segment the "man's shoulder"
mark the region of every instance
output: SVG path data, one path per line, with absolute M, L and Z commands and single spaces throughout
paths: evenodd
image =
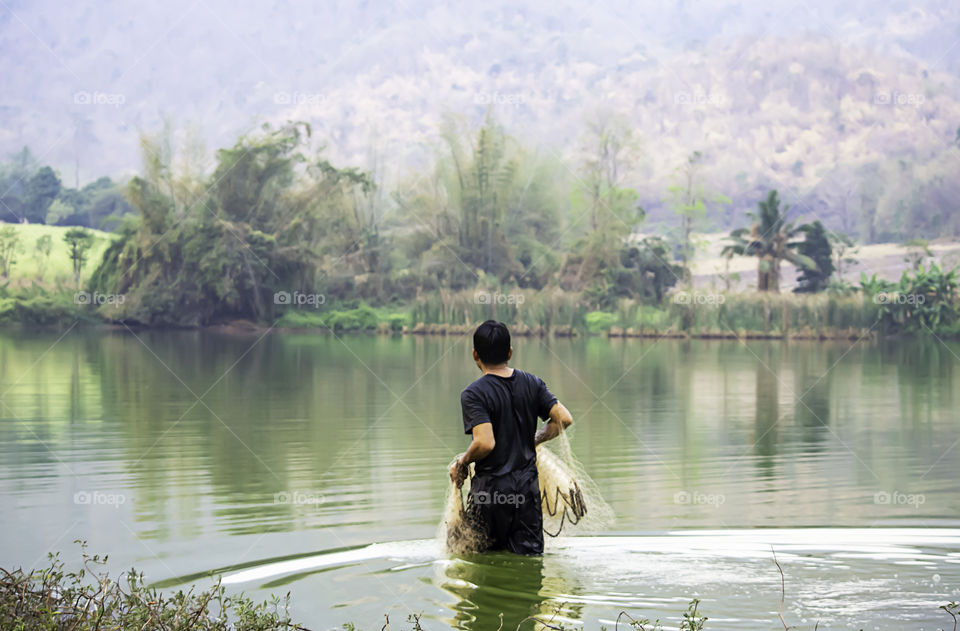
M 486 391 L 489 387 L 485 376 L 481 376 L 466 386 L 461 393 L 461 399 L 466 395 L 473 394 L 477 394 Z
M 518 381 L 523 381 L 535 384 L 538 384 L 543 380 L 535 374 L 518 369 L 514 369 L 514 372 Z

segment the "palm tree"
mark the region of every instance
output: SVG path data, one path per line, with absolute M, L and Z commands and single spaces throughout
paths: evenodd
M 810 258 L 796 251 L 800 241 L 790 241 L 803 231 L 803 226 L 797 227 L 794 222 L 787 222 L 788 204 L 781 213 L 779 196 L 776 190 L 771 190 L 766 200 L 758 203 L 758 212 L 747 214 L 754 222 L 750 228 L 743 227 L 732 231 L 729 238 L 733 242 L 724 248 L 723 255 L 754 256 L 758 258 L 758 290 L 779 292 L 780 270 L 781 261 L 786 260 L 801 268 L 810 269 L 817 269 L 816 263 Z

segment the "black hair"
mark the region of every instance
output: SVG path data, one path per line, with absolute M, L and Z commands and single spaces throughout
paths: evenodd
M 473 337 L 474 347 L 481 361 L 487 365 L 496 365 L 504 363 L 508 360 L 509 351 L 511 346 L 509 331 L 505 324 L 489 319 L 477 327 Z

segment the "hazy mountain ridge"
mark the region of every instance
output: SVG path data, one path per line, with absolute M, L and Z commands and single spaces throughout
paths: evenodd
M 10 153 L 27 143 L 72 183 L 78 157 L 81 181 L 137 168 L 138 131 L 156 131 L 164 116 L 200 127 L 210 149 L 227 144 L 262 120 L 308 119 L 337 160 L 363 164 L 371 146 L 387 159 L 389 179 L 426 160 L 445 112 L 479 119 L 491 104 L 509 129 L 524 140 L 568 157 L 588 115 L 603 109 L 629 117 L 645 141 L 645 159 L 631 178 L 655 218 L 671 171 L 694 149 L 706 153 L 710 186 L 740 200 L 768 185 L 788 189 L 812 209 L 825 199 L 823 175 L 905 157 L 920 164 L 950 162 L 960 118 L 959 54 L 951 54 L 952 37 L 960 37 L 958 8 L 946 2 L 876 5 L 871 3 L 795 5 L 791 3 L 638 6 L 615 2 L 591 8 L 543 3 L 448 6 L 419 0 L 393 5 L 275 1 L 263 7 L 242 9 L 216 2 L 175 2 L 134 7 L 110 1 L 93 6 L 18 3 L 0 14 L 0 52 L 7 60 L 9 88 L 0 105 L 0 150 Z
M 429 75 L 402 78 L 381 76 L 376 70 L 363 74 L 317 103 L 293 107 L 291 117 L 340 123 L 324 129 L 337 142 L 361 136 L 366 129 L 382 130 L 377 142 L 388 155 L 418 155 L 423 144 L 433 138 L 443 109 L 480 118 L 490 103 L 509 129 L 571 159 L 585 117 L 600 109 L 627 115 L 642 136 L 645 157 L 630 180 L 655 218 L 664 216 L 658 208 L 673 171 L 694 149 L 704 152 L 709 187 L 752 204 L 766 187 L 790 190 L 808 212 L 820 213 L 817 202 L 839 185 L 835 171 L 875 168 L 901 160 L 920 165 L 957 164 L 956 132 L 960 122 L 960 84 L 951 74 L 926 72 L 915 60 L 890 61 L 822 39 L 800 40 L 767 39 L 710 53 L 688 52 L 663 63 L 648 63 L 614 74 L 595 64 L 553 65 L 531 72 L 503 71 L 490 76 L 426 51 L 422 56 Z M 443 86 L 429 76 L 456 77 L 456 82 Z M 429 111 L 432 99 L 441 105 L 421 117 L 397 114 Z M 854 231 L 856 222 L 840 220 L 837 226 Z

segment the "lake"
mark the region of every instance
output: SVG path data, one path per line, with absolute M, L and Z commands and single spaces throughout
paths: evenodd
M 498 554 L 460 559 L 446 556 L 435 536 L 448 489 L 447 464 L 468 445 L 460 422 L 459 391 L 477 375 L 468 337 L 331 336 L 284 333 L 229 335 L 213 331 L 70 331 L 62 333 L 0 332 L 0 566 L 38 566 L 54 550 L 75 566 L 80 538 L 96 553 L 108 553 L 113 574 L 135 565 L 164 590 L 210 580 L 211 571 L 258 599 L 291 591 L 293 617 L 314 628 L 333 628 L 349 620 L 364 628 L 380 628 L 387 612 L 395 629 L 421 611 L 425 628 L 497 629 L 501 612 L 507 630 L 531 614 L 593 628 L 612 625 L 621 610 L 675 627 L 690 598 L 699 597 L 709 630 L 777 629 L 781 582 L 773 551 L 785 574 L 784 619 L 803 628 L 934 629 L 952 624 L 938 606 L 960 597 L 960 345 L 932 340 L 828 343 L 575 339 L 515 339 L 514 365 L 540 375 L 573 413 L 572 449 L 617 516 L 609 532 L 548 540 L 543 559 Z

